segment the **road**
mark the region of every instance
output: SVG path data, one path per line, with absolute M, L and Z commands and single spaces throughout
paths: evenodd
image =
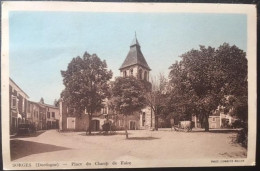
M 188 133 L 171 131 L 168 129 L 164 129 L 157 131 L 149 131 L 143 130 L 129 131 L 129 135 L 130 139 L 125 139 L 124 132 L 120 132 L 116 135 L 106 135 L 108 136 L 98 135 L 86 136 L 84 132 L 72 132 L 60 133 L 56 130 L 50 130 L 37 133 L 37 135 L 29 137 L 15 137 L 11 138 L 11 161 L 22 162 L 59 161 L 105 160 L 118 160 L 122 159 L 133 160 L 141 160 L 158 159 L 162 160 L 177 159 L 197 159 L 220 158 L 241 158 L 246 157 L 247 150 L 236 143 L 231 143 L 236 133 L 228 132 L 213 132 L 193 131 Z

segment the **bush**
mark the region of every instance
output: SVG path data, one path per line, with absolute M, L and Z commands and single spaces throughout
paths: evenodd
M 222 118 L 222 123 L 221 127 L 224 128 L 229 128 L 229 120 L 225 118 Z
M 102 126 L 102 130 L 106 132 L 110 131 L 110 123 L 108 121 L 106 124 L 105 122 Z
M 232 128 L 243 128 L 244 126 L 243 122 L 242 122 L 239 120 L 235 120 L 232 124 Z
M 248 142 L 248 129 L 247 124 L 243 124 L 242 126 L 244 127 L 238 132 L 236 139 L 236 142 L 241 144 L 242 146 L 247 148 Z

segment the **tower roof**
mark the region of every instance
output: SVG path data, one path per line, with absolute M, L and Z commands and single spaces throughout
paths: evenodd
M 135 45 L 140 47 L 139 43 L 136 37 L 135 37 L 132 42 L 130 46 L 131 48 L 131 46 L 135 46 Z
M 119 69 L 120 70 L 127 67 L 134 65 L 139 65 L 149 70 L 151 70 L 146 61 L 141 51 L 141 48 L 137 39 L 136 36 L 135 37 L 132 42 L 130 46 L 130 49 L 128 53 L 126 58 L 123 63 Z

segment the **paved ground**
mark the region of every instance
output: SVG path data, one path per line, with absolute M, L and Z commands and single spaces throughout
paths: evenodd
M 121 131 L 116 135 L 109 135 L 105 136 L 101 135 L 86 136 L 84 132 L 74 132 L 60 133 L 55 130 L 50 130 L 43 132 L 38 132 L 37 135 L 30 137 L 11 137 L 11 160 L 22 162 L 26 161 L 34 162 L 41 161 L 65 161 L 98 160 L 139 159 L 143 160 L 148 159 L 190 159 L 194 158 L 198 159 L 215 158 L 241 158 L 246 157 L 247 150 L 237 144 L 232 143 L 232 139 L 237 133 L 226 131 L 203 132 L 202 130 L 193 131 L 188 133 L 171 131 L 168 129 L 162 129 L 158 131 L 147 131 L 145 130 L 129 131 L 129 135 L 130 139 L 125 139 L 125 135 Z

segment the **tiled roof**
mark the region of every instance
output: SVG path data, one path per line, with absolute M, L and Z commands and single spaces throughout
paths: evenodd
M 30 97 L 16 84 L 9 76 L 9 85 L 10 83 L 10 82 L 14 84 L 23 94 L 24 92 L 24 95 L 28 98 Z
M 34 103 L 34 104 L 46 107 L 55 108 L 57 109 L 60 108 L 53 105 L 43 103 L 45 104 L 43 104 L 39 102 L 30 101 L 30 103 Z
M 149 70 L 151 70 L 146 61 L 141 51 L 141 49 L 138 41 L 136 37 L 135 37 L 130 47 L 130 51 L 129 51 L 127 56 L 125 60 L 122 65 L 121 64 L 120 70 L 127 67 L 134 65 L 140 65 Z

